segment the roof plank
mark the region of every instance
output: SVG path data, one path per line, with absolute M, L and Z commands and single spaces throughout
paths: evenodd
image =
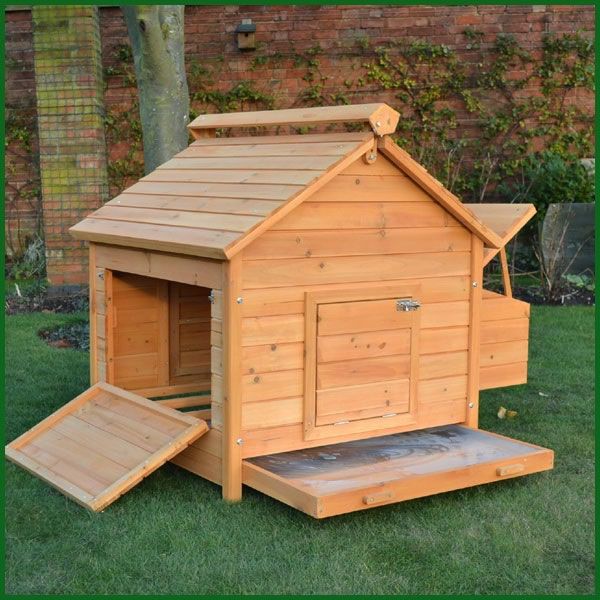
M 105 204 L 106 207 L 114 205 L 145 208 L 168 209 L 173 210 L 199 212 L 208 212 L 264 216 L 273 211 L 282 202 L 275 200 L 265 200 L 232 198 L 198 197 L 163 195 L 128 194 L 120 195 Z
M 159 169 L 167 168 L 174 169 L 213 169 L 220 170 L 237 169 L 260 170 L 268 166 L 268 170 L 312 170 L 321 171 L 328 168 L 339 160 L 341 156 L 309 157 L 293 157 L 279 156 L 269 157 L 268 164 L 263 157 L 193 157 L 185 156 L 181 154 L 163 164 Z
M 226 245 L 238 239 L 240 233 L 232 232 L 180 227 L 173 227 L 161 225 L 101 219 L 89 217 L 70 229 L 75 238 L 88 240 L 94 242 L 103 243 L 161 251 L 187 254 L 224 260 L 225 256 L 223 249 Z
M 170 194 L 184 196 L 207 196 L 235 198 L 285 200 L 295 193 L 305 188 L 301 185 L 263 184 L 236 184 L 202 183 L 159 182 L 153 181 L 141 180 L 126 190 L 125 193 L 142 193 L 150 195 L 166 195 Z
M 281 170 L 277 171 L 265 170 L 212 170 L 159 168 L 146 176 L 140 181 L 159 181 L 205 183 L 231 183 L 304 185 L 308 184 L 317 177 L 319 171 L 297 170 Z
M 186 212 L 175 210 L 145 208 L 133 208 L 114 205 L 105 205 L 94 213 L 95 218 L 127 221 L 137 223 L 142 223 L 164 225 L 178 227 L 195 228 L 236 232 L 243 232 L 263 219 L 260 216 L 235 215 L 220 213 Z
M 343 153 L 351 151 L 356 144 L 355 142 L 345 142 L 341 140 L 333 143 L 301 142 L 282 144 L 253 144 L 241 145 L 221 143 L 217 145 L 191 146 L 177 155 L 179 157 L 194 157 L 198 156 L 207 157 L 211 156 L 228 157 L 244 157 L 257 156 L 261 157 L 278 156 L 338 156 Z

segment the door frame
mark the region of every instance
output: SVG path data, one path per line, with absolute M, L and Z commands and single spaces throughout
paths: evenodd
M 421 287 L 419 283 L 397 285 L 381 284 L 368 284 L 369 287 L 311 292 L 305 292 L 305 346 L 304 369 L 303 434 L 305 440 L 323 439 L 352 434 L 396 428 L 417 423 L 418 400 L 417 396 L 418 384 L 419 355 L 420 311 L 416 310 L 411 331 L 411 355 L 409 391 L 409 411 L 390 417 L 372 417 L 339 424 L 316 425 L 317 330 L 318 307 L 322 304 L 376 300 L 392 298 L 418 300 Z

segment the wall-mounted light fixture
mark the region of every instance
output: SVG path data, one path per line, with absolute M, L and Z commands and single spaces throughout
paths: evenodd
M 252 50 L 256 48 L 256 38 L 255 40 L 256 25 L 252 23 L 252 19 L 242 19 L 242 22 L 237 27 L 235 31 L 237 38 L 237 45 L 239 50 Z

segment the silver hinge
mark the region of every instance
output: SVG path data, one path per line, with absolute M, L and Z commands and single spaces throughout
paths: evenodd
M 215 300 L 214 294 L 212 290 L 208 296 L 208 299 L 210 304 L 214 304 Z
M 401 300 L 396 300 L 396 307 L 397 311 L 414 311 L 418 309 L 421 305 L 418 301 L 409 299 L 405 299 Z

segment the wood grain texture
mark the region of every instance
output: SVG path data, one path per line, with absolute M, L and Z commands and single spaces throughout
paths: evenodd
M 468 379 L 467 402 L 467 417 L 465 424 L 471 427 L 477 427 L 479 418 L 479 394 L 480 386 L 479 382 L 480 370 L 480 334 L 482 318 L 483 256 L 483 241 L 473 234 L 472 238 L 471 261 L 471 295 L 469 307 L 469 333 L 468 356 Z
M 82 505 L 94 511 L 102 510 L 209 429 L 205 422 L 182 414 L 105 383 L 98 383 L 7 446 L 6 454 L 9 459 L 41 478 Z
M 301 124 L 306 125 L 324 123 L 355 122 L 367 122 L 379 136 L 394 133 L 400 114 L 387 105 L 382 103 L 368 104 L 318 107 L 301 108 L 216 114 L 205 114 L 199 116 L 187 126 L 195 137 L 200 136 L 200 132 L 205 129 L 240 127 L 250 127 L 275 125 Z
M 237 257 L 224 264 L 223 273 L 223 410 L 223 446 L 222 455 L 223 459 L 222 486 L 223 498 L 229 501 L 240 501 L 242 496 L 241 450 L 242 406 L 241 355 L 242 323 L 240 305 L 237 300 L 242 294 L 241 280 L 242 274 L 242 264 L 241 257 Z
M 483 289 L 483 294 L 481 314 L 481 338 L 479 354 L 480 366 L 480 389 L 489 389 L 526 383 L 527 379 L 529 320 L 530 306 L 524 302 Z
M 244 483 L 317 518 L 322 518 L 495 481 L 550 469 L 553 465 L 553 451 L 486 432 L 454 426 L 447 426 L 367 440 L 329 445 L 317 449 L 292 452 L 244 461 Z
M 99 243 L 218 259 L 230 258 L 293 208 L 324 185 L 372 145 L 372 135 L 339 134 L 333 138 L 298 136 L 284 144 L 280 141 L 269 144 L 257 142 L 229 143 L 227 139 L 213 138 L 191 146 L 93 213 L 70 230 L 75 237 Z

